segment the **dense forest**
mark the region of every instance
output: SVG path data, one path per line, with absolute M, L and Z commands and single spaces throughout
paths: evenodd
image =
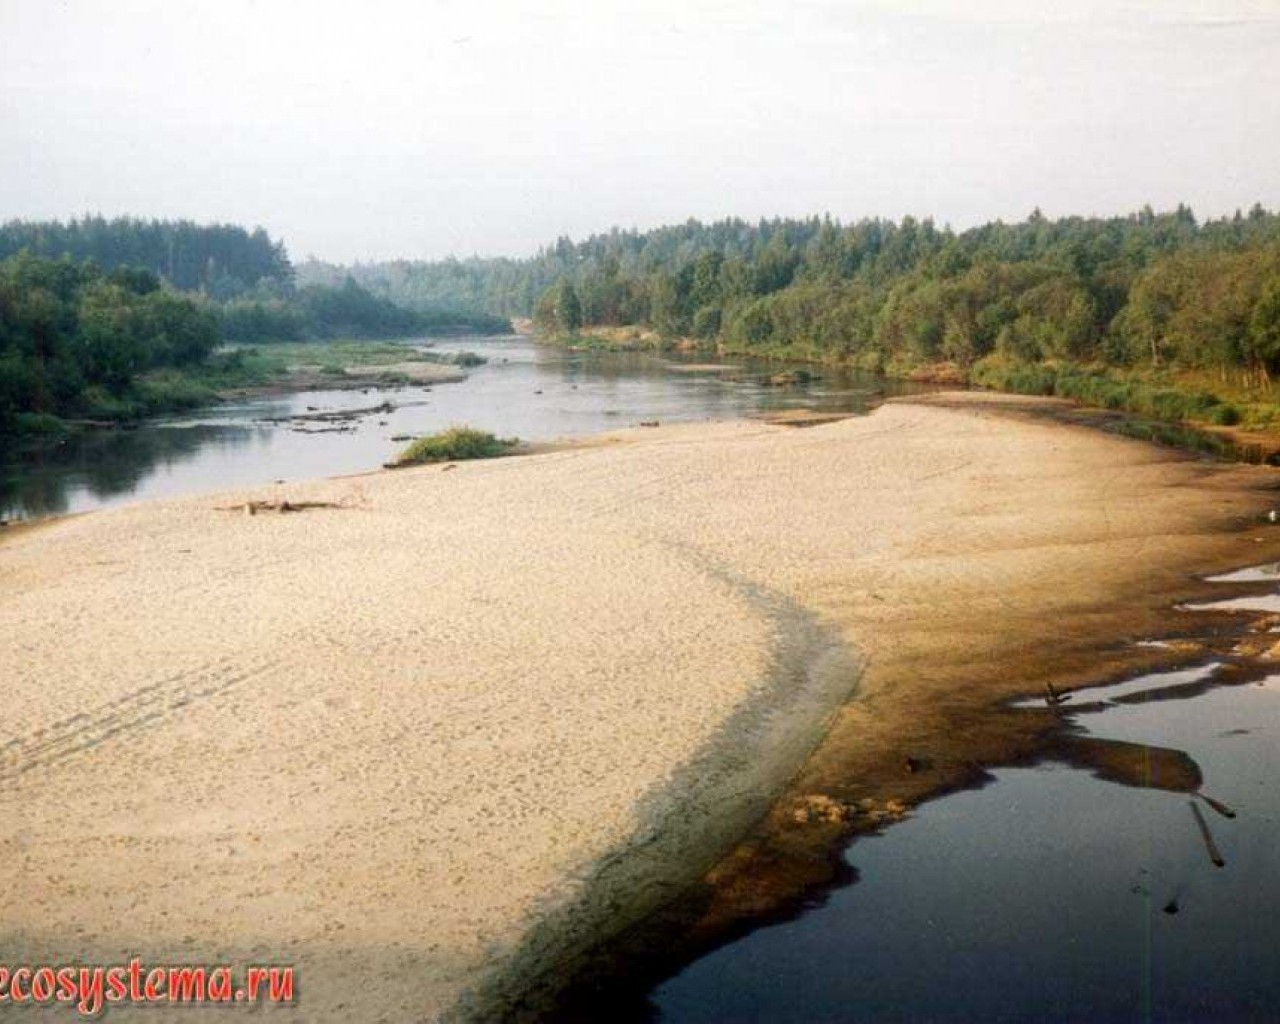
M 438 308 L 410 309 L 369 292 L 349 276 L 336 285 L 307 285 L 279 295 L 260 286 L 252 293 L 220 303 L 208 304 L 218 321 L 223 338 L 230 342 L 291 341 L 337 338 L 385 338 L 466 333 L 509 333 L 511 322 L 506 318 L 483 313 Z
M 90 217 L 65 224 L 10 222 L 0 227 L 0 439 L 57 427 L 56 419 L 122 420 L 198 404 L 214 397 L 209 381 L 234 363 L 216 352 L 220 344 L 344 338 L 381 338 L 466 332 L 507 332 L 511 324 L 502 317 L 435 306 L 408 309 L 367 291 L 348 276 L 330 284 L 296 285 L 285 247 L 260 228 L 250 231 L 234 226 Z
M 536 300 L 569 266 L 540 255 L 533 259 L 495 258 L 446 259 L 439 261 L 400 260 L 343 266 L 310 259 L 296 265 L 298 284 L 336 287 L 349 277 L 366 289 L 401 306 L 418 311 L 428 311 L 441 308 L 508 318 L 530 316 Z
M 19 428 L 37 429 L 56 416 L 123 418 L 184 404 L 176 392 L 142 384 L 137 379 L 148 371 L 166 367 L 181 368 L 204 362 L 220 341 L 215 318 L 195 302 L 163 288 L 157 275 L 146 269 L 121 267 L 107 273 L 92 262 L 41 258 L 25 252 L 0 262 L 0 436 Z
M 1185 205 L 1172 212 L 1141 211 L 1127 217 L 1046 219 L 1038 211 L 1019 224 L 994 223 L 958 233 L 927 220 L 866 220 L 847 225 L 828 219 L 690 222 L 645 232 L 616 230 L 576 243 L 563 239 L 529 259 L 382 263 L 340 268 L 313 263 L 300 266 L 299 279 L 319 282 L 346 273 L 370 291 L 402 304 L 445 301 L 496 315 L 535 316 L 542 328 L 566 332 L 601 326 L 643 325 L 669 340 L 694 339 L 731 351 L 853 362 L 879 369 L 947 361 L 967 365 L 995 352 L 1024 362 L 1063 359 L 1217 368 L 1243 367 L 1261 375 L 1280 372 L 1280 217 L 1261 208 L 1202 223 Z
M 1231 422 L 1239 412 L 1210 391 L 1269 390 L 1273 376 L 1280 372 L 1280 217 L 1261 208 L 1201 223 L 1187 206 L 1167 212 L 1142 210 L 1126 217 L 1048 219 L 1037 211 L 1020 224 L 996 222 L 961 232 L 909 217 L 899 222 L 873 219 L 845 225 L 828 218 L 679 224 L 645 232 L 615 230 L 575 244 L 565 238 L 526 261 L 484 260 L 379 264 L 350 268 L 353 276 L 376 293 L 407 303 L 417 296 L 464 301 L 473 309 L 532 316 L 546 334 L 594 334 L 619 345 L 654 336 L 660 343 L 852 365 L 897 375 L 932 375 L 1024 390 L 1059 393 L 1129 408 L 1163 404 L 1165 411 Z M 1131 377 L 1188 387 L 1178 374 L 1200 375 L 1189 405 L 1131 384 Z M 1121 382 L 1108 390 L 1091 378 L 1101 373 Z
M 118 218 L 87 217 L 66 223 L 10 221 L 0 227 L 0 260 L 24 251 L 40 257 L 88 261 L 108 271 L 123 267 L 145 268 L 171 289 L 194 295 L 217 320 L 224 340 L 242 342 L 299 340 L 340 337 L 386 337 L 471 331 L 498 332 L 509 330 L 508 321 L 477 309 L 441 302 L 419 302 L 406 309 L 385 296 L 375 296 L 344 274 L 296 288 L 294 270 L 284 245 L 259 227 L 250 231 L 234 225 Z
M 67 257 L 80 261 L 91 260 L 108 271 L 126 265 L 146 268 L 178 290 L 199 291 L 216 300 L 236 297 L 264 281 L 286 287 L 292 280 L 293 270 L 282 242 L 271 240 L 266 231 L 258 227 L 251 232 L 239 226 L 222 224 L 198 225 L 190 221 L 166 221 L 119 218 L 86 217 L 66 223 L 9 221 L 0 227 L 0 260 L 25 250 L 42 257 Z
M 33 341 L 11 341 L 15 282 L 53 273 L 38 256 L 60 254 L 57 273 L 93 296 L 113 287 L 135 304 L 183 304 L 214 324 L 215 337 L 240 342 L 504 329 L 509 316 L 532 316 L 547 334 L 603 336 L 605 343 L 704 346 L 718 351 L 841 363 L 897 375 L 933 375 L 1015 389 L 1061 394 L 1176 416 L 1235 422 L 1240 389 L 1266 392 L 1266 415 L 1240 400 L 1249 421 L 1280 419 L 1270 382 L 1280 371 L 1280 217 L 1261 207 L 1204 223 L 1182 205 L 1175 210 L 1106 218 L 1046 218 L 1037 211 L 1020 224 L 996 222 L 961 232 L 913 218 L 842 223 L 828 218 L 679 224 L 644 232 L 616 230 L 575 243 L 564 237 L 531 258 L 393 262 L 340 267 L 309 260 L 294 269 L 281 245 L 259 230 L 148 221 L 87 219 L 66 225 L 10 223 L 0 230 L 0 254 L 19 248 L 26 253 L 4 263 L 9 296 L 0 310 L 4 352 L 28 351 Z M 56 360 L 42 379 L 48 395 L 77 377 Z M 81 308 L 83 296 L 43 284 L 40 291 Z M 108 386 L 90 369 L 79 369 L 86 386 Z M 1179 400 L 1133 380 L 1181 389 Z M 13 380 L 16 364 L 8 354 L 0 372 Z M 129 275 L 146 285 L 146 292 L 129 292 Z
M 866 221 L 845 227 L 826 219 L 679 226 L 647 234 L 598 237 L 553 258 L 566 265 L 555 284 L 541 295 L 535 313 L 543 326 L 567 331 L 590 325 L 644 324 L 669 338 L 699 338 L 727 349 L 860 363 L 874 369 L 949 361 L 965 366 L 994 353 L 1025 362 L 1065 360 L 1210 368 L 1243 368 L 1262 375 L 1280 370 L 1280 218 L 1257 207 L 1248 214 L 1199 224 L 1188 208 L 1161 215 L 1147 209 L 1127 218 L 1049 220 L 1037 213 L 1018 225 L 992 224 L 958 234 L 927 221 Z

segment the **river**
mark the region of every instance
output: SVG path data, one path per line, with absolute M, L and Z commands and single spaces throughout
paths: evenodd
M 906 821 L 850 845 L 843 856 L 859 880 L 796 919 L 759 929 L 690 965 L 651 994 L 654 1017 L 668 1024 L 720 1021 L 817 1022 L 859 1020 L 1108 1022 L 1275 1020 L 1280 1001 L 1280 891 L 1276 873 L 1280 843 L 1280 675 L 1242 684 L 1217 685 L 1217 662 L 1078 692 L 1074 723 L 1088 736 L 1176 748 L 1198 762 L 1211 803 L 1174 792 L 1124 786 L 1057 764 L 995 770 L 988 785 L 924 804 Z M 1273 566 L 1222 578 L 1224 582 L 1279 577 Z M 1270 609 L 1276 598 L 1221 602 L 1223 608 Z M 1222 862 L 1214 863 L 1201 822 Z
M 782 369 L 778 364 L 724 363 L 645 353 L 580 352 L 539 344 L 525 336 L 460 337 L 431 347 L 437 354 L 472 350 L 488 359 L 460 383 L 369 390 L 323 390 L 228 402 L 190 415 L 146 423 L 130 429 L 96 431 L 23 452 L 0 467 L 0 520 L 32 519 L 86 511 L 127 502 L 366 471 L 378 468 L 405 446 L 402 438 L 463 424 L 534 442 L 584 436 L 655 421 L 668 423 L 736 418 L 789 407 L 861 413 L 875 406 L 885 394 L 920 389 L 853 372 L 823 370 L 815 381 L 786 387 L 767 387 L 762 382 Z M 367 408 L 386 400 L 396 407 L 391 413 L 362 417 L 336 430 L 317 432 L 318 424 L 288 423 L 289 417 L 306 412 Z

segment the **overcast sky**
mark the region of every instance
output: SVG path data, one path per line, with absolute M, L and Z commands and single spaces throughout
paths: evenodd
M 1047 214 L 1128 212 L 1148 202 L 1160 209 L 1185 200 L 1204 216 L 1254 204 L 1280 207 L 1280 0 L 923 0 L 791 0 L 784 2 L 465 0 L 213 0 L 0 0 L 0 218 L 66 218 L 90 212 L 262 224 L 294 255 L 340 260 L 530 253 L 560 235 L 735 215 L 928 216 L 960 228 L 991 218 L 1020 219 L 1038 204 Z

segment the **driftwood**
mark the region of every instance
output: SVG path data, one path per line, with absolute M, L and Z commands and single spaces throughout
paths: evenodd
M 1198 805 L 1193 801 L 1188 801 L 1197 825 L 1200 831 L 1211 860 L 1216 867 L 1225 867 L 1225 861 L 1220 852 Z
M 351 409 L 309 412 L 281 417 L 272 417 L 264 418 L 259 422 L 276 423 L 284 423 L 298 421 L 339 422 L 377 413 L 392 413 L 397 407 L 389 401 L 374 406 Z M 316 407 L 307 406 L 308 411 Z
M 306 434 L 339 433 L 351 433 L 355 432 L 357 428 L 351 425 L 339 425 L 330 427 L 314 427 L 294 426 L 290 427 L 291 432 Z
M 1072 694 L 1059 694 L 1050 682 L 1046 682 L 1045 687 L 1046 694 L 1045 699 L 1048 706 L 1052 708 L 1057 708 L 1072 699 Z
M 316 509 L 333 509 L 342 508 L 338 504 L 330 502 L 291 502 L 287 500 L 252 500 L 247 502 L 226 506 L 215 506 L 216 511 L 237 512 L 252 516 L 261 513 L 274 512 L 280 514 L 300 512 Z

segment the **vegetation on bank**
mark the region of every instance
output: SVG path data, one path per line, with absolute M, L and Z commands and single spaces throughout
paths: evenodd
M 893 376 L 940 376 L 948 380 L 1054 394 L 1171 418 L 1265 426 L 1280 419 L 1280 396 L 1272 384 L 1280 368 L 1280 217 L 1260 207 L 1203 223 L 1182 206 L 1159 214 L 1148 207 L 1122 217 L 1049 219 L 1037 211 L 1020 223 L 993 222 L 962 232 L 911 217 L 843 224 L 830 218 L 694 221 L 643 232 L 614 230 L 576 243 L 564 237 L 528 259 L 372 263 L 348 268 L 310 262 L 299 267 L 300 280 L 333 284 L 348 272 L 360 285 L 393 302 L 443 302 L 488 313 L 533 317 L 540 330 L 579 347 L 702 348 L 716 353 L 843 364 Z
M 120 268 L 146 269 L 170 289 L 191 296 L 216 318 L 223 340 L 236 342 L 289 341 L 337 338 L 377 338 L 468 333 L 509 333 L 509 320 L 483 311 L 457 308 L 446 303 L 417 303 L 411 308 L 370 292 L 346 273 L 325 281 L 299 283 L 282 241 L 272 239 L 261 227 L 250 230 L 234 225 L 118 218 L 87 217 L 65 223 L 12 221 L 0 225 L 0 261 L 24 252 L 40 258 L 90 262 L 110 273 Z
M 277 342 L 400 337 L 479 332 L 509 333 L 509 320 L 487 314 L 459 313 L 443 308 L 409 310 L 369 292 L 349 278 L 337 284 L 296 287 L 293 269 L 282 244 L 258 228 L 251 232 L 237 226 L 90 217 L 69 223 L 12 221 L 0 226 L 0 443 L 21 434 L 50 434 L 67 430 L 67 421 L 121 422 L 195 407 L 216 400 L 218 390 L 278 383 L 291 363 L 315 360 L 341 377 L 348 366 L 367 364 L 373 353 L 348 354 L 342 362 L 316 350 L 303 357 L 243 351 Z M 401 347 L 390 362 L 414 358 Z M 227 341 L 240 347 L 227 352 Z
M 1037 213 L 1021 224 L 990 224 L 960 234 L 909 218 L 901 222 L 865 221 L 845 227 L 828 219 L 684 225 L 639 235 L 598 236 L 576 247 L 534 308 L 535 323 L 545 332 L 585 345 L 700 347 L 723 354 L 836 363 L 901 377 L 930 375 L 1010 390 L 1058 395 L 1165 419 L 1266 427 L 1280 420 L 1280 395 L 1273 384 L 1280 367 L 1280 217 L 1260 209 L 1200 224 L 1187 207 L 1159 215 L 1147 209 L 1126 218 L 1049 220 Z
M 178 291 L 199 292 L 217 302 L 234 297 L 255 287 L 260 282 L 273 282 L 284 287 L 291 282 L 294 274 L 283 243 L 271 239 L 262 227 L 249 231 L 237 225 L 221 224 L 199 225 L 188 220 L 166 221 L 90 216 L 65 222 L 33 222 L 14 220 L 0 225 L 0 261 L 24 252 L 48 259 L 67 258 L 76 262 L 91 261 L 108 271 L 123 267 L 143 267 Z
M 196 303 L 162 288 L 159 279 L 149 271 L 122 267 L 108 273 L 91 263 L 41 259 L 25 253 L 0 262 L 0 435 L 26 430 L 53 430 L 53 418 L 128 419 L 156 411 L 198 404 L 208 398 L 203 390 L 162 375 L 164 370 L 177 371 L 203 363 L 220 343 L 215 319 Z
M 420 361 L 472 366 L 484 360 L 471 353 L 429 353 L 398 343 L 353 340 L 222 346 L 217 320 L 200 299 L 171 291 L 150 270 L 120 267 L 107 273 L 95 263 L 42 259 L 25 252 L 0 262 L 0 443 L 20 435 L 57 435 L 80 423 L 120 423 L 211 404 L 226 390 L 287 384 L 294 373 L 396 380 L 395 364 Z
M 394 465 L 401 466 L 490 458 L 507 454 L 519 443 L 517 438 L 498 438 L 490 433 L 463 426 L 455 426 L 441 432 L 415 439 L 400 455 Z
M 1165 418 L 1264 428 L 1280 422 L 1280 217 L 1261 208 L 1201 223 L 1186 206 L 1161 214 L 1147 208 L 1125 217 L 1048 219 L 1038 212 L 1019 224 L 997 222 L 961 232 L 909 217 L 842 224 L 829 218 L 680 224 L 645 232 L 616 230 L 576 243 L 564 238 L 528 259 L 376 263 L 345 268 L 308 261 L 295 270 L 266 233 L 160 222 L 88 220 L 67 225 L 5 225 L 0 231 L 0 254 L 19 243 L 36 252 L 73 251 L 101 262 L 87 272 L 129 292 L 128 274 L 160 297 L 132 296 L 125 305 L 194 308 L 221 338 L 244 342 L 505 328 L 507 315 L 532 315 L 540 329 L 584 346 L 704 348 L 722 354 L 836 363 L 895 376 L 930 375 L 1006 389 L 1055 394 Z M 186 401 L 168 373 L 177 356 L 131 364 L 128 388 L 98 381 L 96 367 L 68 377 L 61 362 L 31 338 L 17 345 L 0 341 L 0 354 L 17 350 L 19 363 L 0 361 L 2 416 L 42 416 L 68 409 L 144 407 L 153 399 Z M 99 288 L 84 312 L 95 325 L 105 322 Z M 141 271 L 110 263 L 130 253 L 150 266 Z M 25 376 L 37 362 L 43 389 L 32 391 Z M 179 367 L 184 374 L 209 364 L 204 356 Z M 175 280 L 199 291 L 177 294 Z

